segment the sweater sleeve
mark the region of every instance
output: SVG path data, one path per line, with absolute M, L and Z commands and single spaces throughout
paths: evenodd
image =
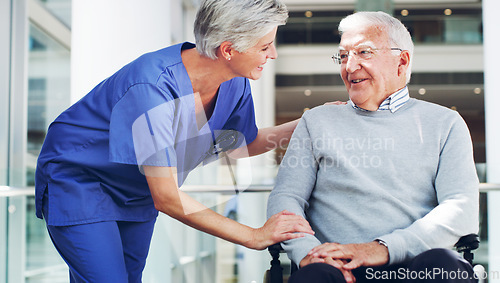
M 285 155 L 283 159 L 277 176 L 276 185 L 270 195 L 268 202 L 267 212 L 268 218 L 273 215 L 285 209 L 298 215 L 306 217 L 306 212 L 309 205 L 309 198 L 315 186 L 318 165 L 314 157 L 311 140 L 307 127 L 306 121 L 301 119 L 293 134 Z M 317 238 L 308 234 L 304 237 L 286 241 L 281 244 L 287 253 L 289 258 L 298 265 L 311 249 L 321 244 Z
M 434 183 L 434 187 L 439 204 L 426 215 L 405 229 L 399 229 L 389 234 L 377 238 L 385 241 L 389 245 L 390 264 L 404 262 L 429 249 L 436 248 L 452 248 L 461 236 L 478 232 L 479 222 L 479 200 L 478 179 L 474 164 L 471 139 L 467 126 L 461 117 L 456 113 L 456 118 L 452 123 L 447 134 L 441 141 L 441 151 Z

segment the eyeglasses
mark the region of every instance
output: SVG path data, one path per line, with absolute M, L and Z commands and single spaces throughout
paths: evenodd
M 363 47 L 358 47 L 352 50 L 340 50 L 338 53 L 334 54 L 332 58 L 335 63 L 339 64 L 343 64 L 347 63 L 350 53 L 351 53 L 359 59 L 363 60 L 367 60 L 372 58 L 375 52 L 381 50 L 392 50 L 403 51 L 402 49 L 398 48 L 373 48 L 366 46 L 361 46 Z

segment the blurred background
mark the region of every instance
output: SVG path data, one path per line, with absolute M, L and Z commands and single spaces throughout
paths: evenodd
M 45 282 L 69 282 L 67 268 L 54 249 L 47 234 L 44 221 L 36 218 L 34 212 L 34 172 L 37 158 L 49 124 L 60 113 L 87 93 L 92 87 L 141 54 L 185 41 L 194 41 L 192 26 L 200 0 L 0 0 L 0 283 Z M 499 61 L 497 49 L 500 43 L 494 31 L 500 24 L 497 14 L 500 6 L 497 0 L 284 0 L 291 12 L 287 25 L 279 28 L 276 41 L 279 58 L 265 65 L 264 77 L 252 84 L 258 127 L 266 127 L 299 118 L 304 111 L 329 101 L 346 101 L 348 96 L 339 74 L 340 68 L 331 61 L 340 40 L 336 27 L 342 18 L 357 10 L 382 10 L 397 16 L 408 28 L 416 45 L 412 79 L 409 85 L 411 97 L 437 103 L 458 111 L 468 124 L 473 141 L 476 166 L 481 182 L 481 247 L 476 253 L 476 262 L 484 265 L 489 272 L 489 282 L 500 282 L 500 227 L 492 219 L 500 215 L 498 189 L 500 181 L 500 130 L 496 124 L 500 117 L 494 107 L 500 98 L 494 86 Z M 193 230 L 161 214 L 158 220 L 144 276 L 143 282 L 215 282 L 219 283 L 262 282 L 264 272 L 269 266 L 270 257 L 266 251 L 251 251 Z M 282 148 L 264 155 L 231 163 L 218 162 L 196 170 L 181 189 L 215 210 L 248 225 L 256 227 L 264 224 L 267 196 L 272 188 L 279 164 L 286 148 Z M 235 181 L 245 191 L 235 196 L 233 185 Z

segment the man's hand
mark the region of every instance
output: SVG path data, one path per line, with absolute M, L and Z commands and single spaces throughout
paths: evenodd
M 359 244 L 351 244 L 343 245 L 335 243 L 325 243 L 312 249 L 306 258 L 310 256 L 320 258 L 331 258 L 343 261 L 334 261 L 332 265 L 337 268 L 342 268 L 348 270 L 352 270 L 362 266 L 378 266 L 386 264 L 389 260 L 389 253 L 387 247 L 380 245 L 377 241 Z M 343 262 L 347 262 L 344 265 Z
M 350 270 L 347 270 L 341 267 L 338 267 L 346 263 L 346 262 L 341 260 L 330 258 L 332 257 L 323 257 L 325 258 L 316 257 L 309 255 L 307 255 L 300 263 L 300 267 L 303 267 L 310 264 L 315 263 L 325 263 L 333 266 L 341 271 L 347 283 L 355 283 L 356 281 L 355 277 L 354 276 Z

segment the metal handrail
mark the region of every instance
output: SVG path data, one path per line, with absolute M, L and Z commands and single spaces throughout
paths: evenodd
M 27 196 L 34 196 L 35 194 L 35 187 L 22 187 L 4 186 L 0 186 L 0 198 L 3 197 Z
M 234 194 L 235 190 L 239 192 L 270 192 L 274 186 L 270 185 L 251 185 L 249 186 L 239 185 L 235 187 L 234 185 L 185 185 L 181 187 L 181 191 L 192 193 L 211 193 Z M 0 186 L 0 197 L 31 196 L 35 196 L 35 187 L 31 186 L 25 187 Z
M 269 192 L 273 189 L 273 185 L 251 185 L 247 186 L 239 185 L 235 187 L 234 185 L 186 185 L 181 187 L 181 191 L 192 193 L 212 193 L 233 194 L 236 192 L 234 191 L 241 192 L 257 193 L 262 192 Z M 0 197 L 30 196 L 34 196 L 35 192 L 35 188 L 33 186 L 25 187 L 0 186 Z M 481 193 L 485 193 L 495 191 L 500 191 L 500 184 L 488 183 L 480 183 L 479 190 Z
M 488 183 L 481 183 L 479 187 L 480 192 L 500 191 L 500 184 Z

